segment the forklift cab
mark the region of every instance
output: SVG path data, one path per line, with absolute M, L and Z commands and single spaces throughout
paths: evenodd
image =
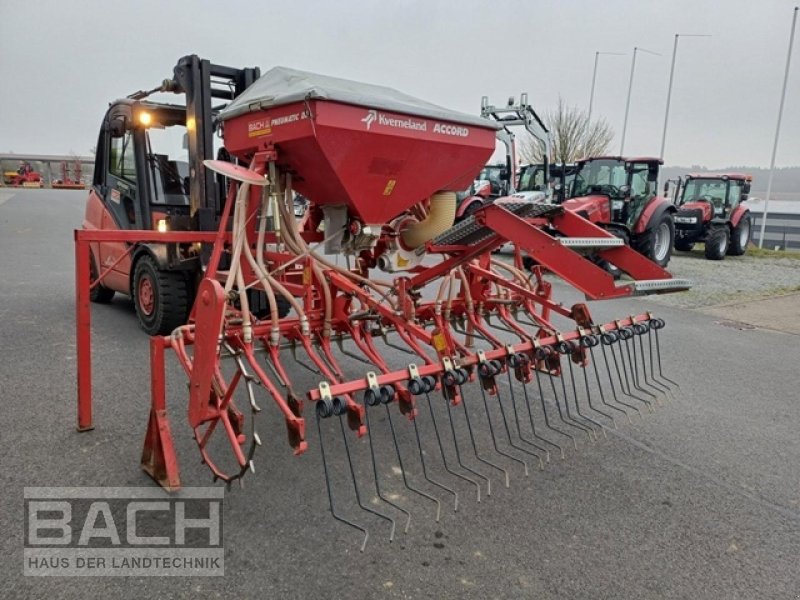
M 166 226 L 158 224 L 163 222 L 182 229 L 188 228 L 189 205 L 189 168 L 183 141 L 186 130 L 186 110 L 181 107 L 125 99 L 112 104 L 107 113 L 98 140 L 94 178 L 94 187 L 119 229 L 152 229 Z

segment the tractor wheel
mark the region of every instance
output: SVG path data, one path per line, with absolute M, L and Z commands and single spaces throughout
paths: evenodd
M 728 249 L 729 243 L 729 230 L 727 226 L 719 226 L 711 229 L 708 233 L 705 243 L 705 257 L 709 260 L 723 260 Z
M 99 284 L 90 290 L 90 302 L 101 304 L 109 304 L 114 297 L 115 291 L 106 287 L 101 284 Z M 93 256 L 90 255 L 90 282 L 93 283 L 98 279 L 98 271 Z
M 461 216 L 456 218 L 455 221 L 459 222 L 465 219 L 473 213 L 479 208 L 483 206 L 483 202 L 479 201 L 472 201 L 466 208 Z
M 186 322 L 189 306 L 189 296 L 186 278 L 182 272 L 160 270 L 152 257 L 145 255 L 136 262 L 132 294 L 136 311 L 141 327 L 150 335 L 165 335 Z
M 694 242 L 691 242 L 685 239 L 680 237 L 676 237 L 674 245 L 674 248 L 679 251 L 688 252 L 692 250 L 694 246 Z
M 623 271 L 608 261 L 598 258 L 595 263 L 612 275 L 615 281 L 621 279 Z M 622 239 L 625 245 L 630 245 L 630 237 L 627 231 L 620 227 L 610 226 L 606 228 L 608 232 L 621 239 Z
M 733 256 L 740 256 L 744 254 L 750 241 L 752 226 L 750 214 L 749 213 L 742 216 L 737 226 L 733 229 L 727 253 Z
M 637 251 L 662 267 L 666 267 L 670 259 L 675 237 L 675 230 L 672 215 L 666 213 L 659 218 L 658 222 L 650 224 L 649 228 L 635 240 L 633 247 Z

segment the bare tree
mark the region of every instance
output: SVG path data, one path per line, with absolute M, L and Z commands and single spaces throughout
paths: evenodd
M 542 118 L 549 130 L 553 140 L 550 161 L 557 163 L 570 163 L 583 157 L 602 155 L 606 153 L 615 134 L 606 120 L 600 119 L 589 121 L 587 112 L 575 106 L 567 105 L 563 99 L 559 98 L 557 108 L 543 112 Z M 542 163 L 542 147 L 537 141 L 529 138 L 521 138 L 519 152 L 523 161 L 529 163 Z

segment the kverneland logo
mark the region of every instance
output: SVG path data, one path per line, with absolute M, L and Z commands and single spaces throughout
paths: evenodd
M 367 131 L 369 130 L 372 124 L 377 118 L 377 112 L 374 110 L 369 110 L 365 118 L 364 117 L 361 121 L 365 123 Z
M 412 118 L 399 118 L 388 116 L 373 109 L 370 109 L 365 117 L 361 121 L 365 123 L 366 129 L 369 130 L 372 124 L 377 122 L 378 125 L 395 128 L 419 131 L 427 131 L 427 122 L 422 120 L 416 120 Z

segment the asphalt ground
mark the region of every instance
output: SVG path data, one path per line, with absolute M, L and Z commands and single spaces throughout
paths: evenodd
M 382 413 L 373 427 L 387 489 L 413 514 L 410 531 L 387 543 L 388 525 L 345 503 L 346 468 L 335 422 L 322 424 L 333 456 L 333 473 L 343 512 L 369 527 L 370 540 L 364 553 L 359 552 L 360 535 L 329 516 L 313 414 L 308 410 L 310 451 L 300 457 L 291 456 L 277 412 L 266 402 L 258 428 L 264 443 L 255 458 L 257 472 L 224 496 L 225 576 L 211 578 L 23 577 L 23 487 L 28 486 L 153 486 L 138 465 L 148 413 L 148 338 L 139 330 L 130 300 L 118 297 L 111 305 L 93 307 L 95 430 L 76 433 L 74 310 L 72 231 L 82 219 L 84 193 L 42 190 L 0 191 L 0 336 L 6 348 L 0 366 L 3 395 L 0 429 L 0 598 L 125 598 L 170 597 L 315 598 L 800 598 L 800 405 L 798 397 L 799 336 L 766 329 L 729 327 L 710 315 L 641 298 L 591 304 L 596 321 L 653 309 L 668 322 L 661 336 L 666 374 L 682 384 L 677 399 L 589 444 L 584 437 L 563 461 L 554 456 L 543 472 L 532 467 L 528 478 L 518 464 L 491 453 L 484 422 L 477 436 L 480 450 L 511 472 L 511 487 L 503 488 L 498 472 L 471 459 L 467 462 L 493 479 L 493 495 L 477 504 L 472 486 L 437 469 L 435 476 L 457 489 L 461 505 L 457 514 L 448 506 L 436 524 L 432 502 L 409 494 L 399 482 Z M 184 417 L 187 397 L 181 372 L 171 363 L 168 402 L 184 486 L 211 484 L 207 469 L 201 465 Z M 366 440 L 351 439 L 360 477 L 365 474 Z M 397 419 L 401 447 L 408 452 L 413 429 L 402 419 Z M 298 387 L 315 385 L 313 373 L 291 366 Z M 556 296 L 566 302 L 577 301 L 577 295 L 556 283 Z M 420 419 L 427 451 L 431 451 L 431 420 Z M 390 349 L 386 356 L 394 365 L 408 362 L 405 354 Z M 347 371 L 358 377 L 368 368 L 350 360 Z M 408 471 L 421 488 L 418 468 Z M 473 386 L 467 402 L 481 398 Z

